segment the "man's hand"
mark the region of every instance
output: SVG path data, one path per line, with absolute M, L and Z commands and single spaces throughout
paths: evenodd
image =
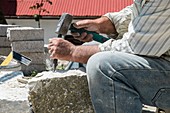
M 99 33 L 107 34 L 108 35 L 113 34 L 117 34 L 114 24 L 106 17 L 100 17 L 102 18 L 94 19 L 88 19 L 79 21 L 73 24 L 74 26 L 75 27 L 79 29 L 82 28 L 86 29 L 84 30 L 93 31 Z M 84 42 L 89 42 L 93 40 L 93 36 L 92 34 L 88 34 L 84 32 L 84 33 L 81 34 L 77 33 L 72 33 L 73 36 L 77 39 Z
M 53 59 L 67 60 L 71 60 L 71 57 L 73 52 L 75 48 L 75 47 L 76 46 L 71 43 L 61 38 L 53 38 L 49 40 L 48 49 L 49 49 L 50 57 Z
M 51 53 L 50 57 L 53 59 L 57 59 L 71 61 L 79 62 L 83 63 L 87 63 L 88 59 L 94 54 L 101 51 L 99 50 L 98 45 L 86 46 L 76 46 L 66 40 L 65 40 L 61 38 L 53 38 L 49 40 L 48 48 L 49 50 L 50 55 Z
M 88 19 L 86 20 L 82 20 L 77 22 L 73 24 L 74 26 L 75 27 L 79 29 L 82 28 L 86 29 L 84 30 L 93 31 L 99 33 L 99 27 L 97 23 L 93 20 Z M 89 42 L 93 40 L 92 36 L 93 38 L 93 35 L 92 34 L 88 34 L 85 32 L 81 34 L 77 33 L 72 33 L 73 36 L 77 39 L 84 42 Z

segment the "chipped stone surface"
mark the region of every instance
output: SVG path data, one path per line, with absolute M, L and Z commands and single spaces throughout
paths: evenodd
M 91 102 L 87 83 L 86 74 L 80 71 L 76 71 L 72 70 L 67 72 L 62 73 L 58 72 L 54 73 L 49 71 L 50 72 L 46 72 L 40 73 L 35 77 L 29 81 L 29 100 L 32 104 L 33 109 L 35 113 L 94 113 Z
M 16 28 L 8 28 L 7 31 L 7 36 L 9 39 L 9 40 L 13 42 L 14 41 L 23 41 L 38 40 L 44 40 L 44 30 L 41 28 L 26 27 L 20 27 Z
M 13 50 L 20 53 L 21 52 L 44 52 L 44 41 L 43 40 L 41 41 L 24 41 L 12 42 L 12 50 Z

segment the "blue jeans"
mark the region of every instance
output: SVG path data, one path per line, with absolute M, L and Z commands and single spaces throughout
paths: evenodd
M 170 108 L 170 62 L 161 58 L 156 58 L 140 56 L 126 53 L 118 52 L 113 52 L 110 51 L 106 52 L 101 52 L 94 55 L 90 58 L 87 64 L 88 83 L 93 105 L 96 113 L 142 113 L 142 104 L 154 106 L 161 108 Z

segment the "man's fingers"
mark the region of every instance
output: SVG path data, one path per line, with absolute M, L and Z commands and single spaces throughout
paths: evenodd
M 83 34 L 82 32 L 80 36 L 75 36 L 76 39 L 81 40 L 82 40 L 86 37 L 87 33 L 85 32 L 83 32 Z
M 80 33 L 76 32 L 71 32 L 71 34 L 75 37 L 81 36 L 80 35 Z
M 92 36 L 93 38 L 93 35 L 91 34 L 87 34 L 89 35 L 85 35 L 87 36 L 83 39 L 81 40 L 84 42 L 89 42 L 93 40 Z
M 51 56 L 49 57 L 53 59 L 55 54 L 55 51 L 52 51 L 50 55 Z
M 85 28 L 89 27 L 89 26 L 91 22 L 90 20 L 81 20 L 83 21 L 79 21 L 73 24 L 74 27 L 79 28 Z
M 74 36 L 74 38 L 84 42 L 89 42 L 93 40 L 92 36 L 93 38 L 93 35 L 92 34 L 88 34 L 85 32 L 84 32 L 79 36 Z

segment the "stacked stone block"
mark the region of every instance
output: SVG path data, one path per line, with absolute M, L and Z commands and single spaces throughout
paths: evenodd
M 7 29 L 9 28 L 20 27 L 17 25 L 6 25 L 0 24 L 0 55 L 5 56 L 7 56 L 11 51 L 11 43 L 7 38 Z
M 24 66 L 26 65 L 21 64 L 21 69 L 24 73 L 25 75 L 29 75 L 34 72 L 40 72 L 45 70 L 45 63 L 44 46 L 44 30 L 41 28 L 23 27 L 19 27 L 21 28 L 8 28 L 7 32 L 7 36 L 11 42 L 12 44 L 12 50 L 17 52 L 28 57 L 32 59 L 32 61 L 30 65 L 28 66 Z

